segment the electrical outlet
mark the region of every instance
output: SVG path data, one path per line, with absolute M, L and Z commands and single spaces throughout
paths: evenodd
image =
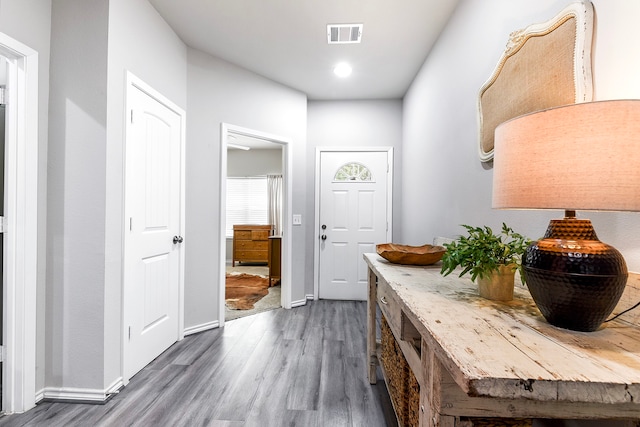
M 293 217 L 293 225 L 302 225 L 302 218 L 300 214 L 294 214 Z

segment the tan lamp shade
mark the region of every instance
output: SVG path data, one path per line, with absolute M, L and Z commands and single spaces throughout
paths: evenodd
M 615 100 L 574 104 L 524 115 L 503 123 L 496 128 L 493 180 L 493 208 L 515 208 L 585 210 L 640 211 L 640 100 Z

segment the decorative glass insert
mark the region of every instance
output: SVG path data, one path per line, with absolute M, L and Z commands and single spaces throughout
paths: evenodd
M 368 182 L 372 181 L 372 175 L 370 170 L 365 166 L 359 163 L 355 162 L 351 162 L 346 164 L 339 168 L 334 177 L 334 181 L 347 181 Z

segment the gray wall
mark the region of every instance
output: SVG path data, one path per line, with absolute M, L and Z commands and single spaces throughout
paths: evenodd
M 365 100 L 363 101 L 309 101 L 308 106 L 308 146 L 306 163 L 308 176 L 307 189 L 309 196 L 307 200 L 309 215 L 306 219 L 307 235 L 312 236 L 307 242 L 305 250 L 308 254 L 307 259 L 306 291 L 309 296 L 313 294 L 314 254 L 317 244 L 318 233 L 314 230 L 315 200 L 315 181 L 316 147 L 385 147 L 389 146 L 394 148 L 394 188 L 393 213 L 394 219 L 393 236 L 397 236 L 401 227 L 398 209 L 400 205 L 402 185 L 402 100 Z
M 189 115 L 187 123 L 187 233 L 193 230 L 187 241 L 186 254 L 185 303 L 187 308 L 185 314 L 185 327 L 203 325 L 220 319 L 218 294 L 222 284 L 218 283 L 220 252 L 219 218 L 222 213 L 220 207 L 220 129 L 222 122 L 292 139 L 293 160 L 293 213 L 300 213 L 306 216 L 307 202 L 306 188 L 307 172 L 305 168 L 307 115 L 305 95 L 216 58 L 189 48 L 188 55 L 188 107 Z M 293 246 L 292 301 L 304 300 L 304 265 L 309 255 L 305 253 L 305 230 L 301 227 L 294 227 L 292 231 Z
M 477 125 L 476 102 L 479 89 L 490 76 L 504 49 L 510 33 L 533 23 L 547 21 L 570 3 L 565 0 L 543 0 L 535 2 L 516 2 L 508 0 L 475 1 L 463 0 L 420 71 L 404 99 L 403 194 L 400 212 L 402 225 L 401 240 L 408 244 L 428 243 L 436 236 L 454 236 L 462 232 L 460 224 L 499 226 L 504 220 L 518 231 L 537 239 L 545 232 L 549 219 L 563 217 L 562 211 L 497 211 L 491 209 L 492 166 L 482 164 L 477 157 Z M 596 23 L 593 60 L 595 99 L 640 98 L 640 57 L 629 53 L 637 51 L 640 36 L 636 29 L 635 18 L 640 15 L 640 4 L 632 1 L 618 0 L 594 0 Z M 599 213 L 579 212 L 580 216 L 592 219 L 600 239 L 615 246 L 623 253 L 631 271 L 640 271 L 640 215 L 632 213 Z
M 408 244 L 428 243 L 436 236 L 455 236 L 462 231 L 460 224 L 499 226 L 504 221 L 519 231 L 533 238 L 541 237 L 550 219 L 563 217 L 562 211 L 499 211 L 491 209 L 492 167 L 481 163 L 477 156 L 477 117 L 476 106 L 478 91 L 494 70 L 512 31 L 549 19 L 569 4 L 569 0 L 541 0 L 534 2 L 506 0 L 462 0 L 454 15 L 421 69 L 404 99 L 403 148 L 403 194 L 400 208 L 402 229 L 399 239 Z M 594 99 L 640 98 L 640 56 L 634 54 L 640 41 L 636 20 L 640 13 L 640 3 L 629 0 L 593 0 L 596 18 L 593 52 Z M 636 213 L 601 213 L 579 212 L 580 216 L 592 219 L 600 239 L 617 247 L 623 254 L 631 271 L 640 272 L 640 216 Z M 629 424 L 624 422 L 574 421 L 565 422 L 539 420 L 535 425 L 608 427 Z
M 50 49 L 51 15 L 51 0 L 0 0 L 0 32 L 4 33 L 37 51 L 39 61 L 38 78 L 39 103 L 38 112 L 39 116 L 38 137 L 38 190 L 38 247 L 37 298 L 37 365 L 43 368 L 45 361 L 45 299 L 46 267 L 47 195 L 47 156 L 49 96 L 49 71 Z M 44 369 L 38 369 L 36 375 L 36 390 L 40 390 L 44 385 Z
M 121 374 L 122 312 L 121 292 L 123 169 L 125 69 L 131 71 L 181 107 L 186 108 L 186 48 L 146 0 L 57 0 L 53 2 L 51 81 L 49 159 L 47 306 L 46 386 L 102 390 L 117 382 Z
M 52 18 L 50 122 L 49 133 L 47 293 L 47 340 L 46 385 L 52 387 L 75 387 L 99 389 L 103 388 L 104 343 L 104 309 L 105 175 L 107 64 L 107 42 L 108 2 L 104 0 L 58 0 L 53 2 Z
M 277 174 L 282 173 L 282 148 L 278 149 L 252 149 L 248 151 L 240 150 L 227 150 L 227 176 L 233 177 L 265 176 L 268 174 Z
M 187 47 L 146 0 L 109 0 L 109 30 L 107 113 L 106 182 L 105 198 L 106 202 L 105 233 L 105 284 L 104 288 L 105 322 L 104 346 L 105 350 L 104 381 L 106 388 L 120 375 L 120 354 L 123 328 L 121 324 L 122 288 L 123 170 L 125 99 L 125 77 L 128 70 L 185 111 L 187 106 Z

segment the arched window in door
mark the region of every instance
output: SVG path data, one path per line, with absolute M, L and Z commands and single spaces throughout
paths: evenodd
M 364 165 L 360 163 L 354 162 L 349 163 L 345 164 L 339 168 L 334 176 L 334 182 L 350 181 L 359 182 L 369 182 L 373 181 L 373 178 L 370 169 Z

